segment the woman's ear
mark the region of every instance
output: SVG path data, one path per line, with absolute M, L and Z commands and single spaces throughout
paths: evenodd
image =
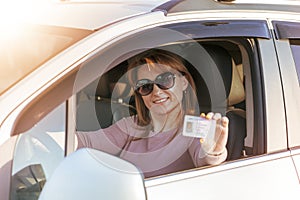
M 189 83 L 185 76 L 183 76 L 181 77 L 182 83 L 182 89 L 184 92 L 187 88 L 189 84 Z

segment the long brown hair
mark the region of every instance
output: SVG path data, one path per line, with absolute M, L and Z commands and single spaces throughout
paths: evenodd
M 180 116 L 181 120 L 184 114 L 189 114 L 193 115 L 198 113 L 199 108 L 197 100 L 195 85 L 194 81 L 191 75 L 185 66 L 183 61 L 181 57 L 171 52 L 165 50 L 159 49 L 150 49 L 139 54 L 135 56 L 129 60 L 128 73 L 128 78 L 131 85 L 134 86 L 137 80 L 137 72 L 140 66 L 146 65 L 150 65 L 151 67 L 155 67 L 161 65 L 168 66 L 176 70 L 184 76 L 189 81 L 189 85 L 184 93 L 182 103 L 182 116 Z M 151 123 L 151 119 L 150 115 L 149 110 L 145 105 L 141 95 L 135 91 L 135 101 L 137 112 L 137 124 L 141 126 L 146 126 Z

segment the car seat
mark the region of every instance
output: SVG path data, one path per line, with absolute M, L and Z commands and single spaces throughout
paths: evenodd
M 229 127 L 229 133 L 227 145 L 228 155 L 227 160 L 239 159 L 243 155 L 244 145 L 244 140 L 246 136 L 246 124 L 245 109 L 236 106 L 244 103 L 245 97 L 245 93 L 242 75 L 240 75 L 239 70 L 242 66 L 236 66 L 231 56 L 226 49 L 220 46 L 211 44 L 206 44 L 200 45 L 198 44 L 187 47 L 184 51 L 185 52 L 184 56 L 187 62 L 186 64 L 194 79 L 196 86 L 200 112 L 206 113 L 211 111 L 220 113 L 227 116 L 230 120 Z
M 132 116 L 135 112 L 135 108 L 129 104 L 130 94 L 132 93 L 131 88 L 121 77 L 122 73 L 121 71 L 117 71 L 122 67 L 127 68 L 123 66 L 119 66 L 119 67 L 108 72 L 104 74 L 98 79 L 94 81 L 89 85 L 82 90 L 78 95 L 77 100 L 77 108 L 76 127 L 77 131 L 93 131 L 97 130 L 101 128 L 105 128 L 116 122 L 124 117 Z

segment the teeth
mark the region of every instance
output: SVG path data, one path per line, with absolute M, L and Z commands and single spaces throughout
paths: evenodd
M 161 103 L 166 101 L 167 99 L 168 98 L 165 98 L 161 99 L 153 101 L 155 103 Z

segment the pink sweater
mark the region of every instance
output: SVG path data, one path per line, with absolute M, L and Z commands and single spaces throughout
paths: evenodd
M 120 157 L 136 165 L 143 172 L 145 177 L 150 177 L 170 173 L 202 166 L 207 165 L 214 165 L 219 164 L 225 160 L 227 156 L 227 151 L 218 156 L 207 155 L 201 148 L 201 144 L 199 139 L 184 136 L 176 130 L 172 130 L 164 132 L 156 133 L 152 131 L 145 137 L 145 130 L 134 122 L 133 117 L 129 117 L 121 120 L 107 128 L 92 132 L 77 132 L 78 142 L 78 148 L 87 147 L 97 149 Z

